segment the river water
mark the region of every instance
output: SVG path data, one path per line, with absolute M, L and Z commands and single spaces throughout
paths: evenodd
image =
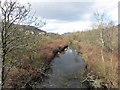
M 84 61 L 81 57 L 76 51 L 77 50 L 73 50 L 69 48 L 65 51 L 65 52 L 60 54 L 52 60 L 50 69 L 46 72 L 48 75 L 49 76 L 45 78 L 43 82 L 38 86 L 41 88 L 87 88 L 87 85 L 86 84 L 82 84 L 81 81 L 82 79 L 83 81 L 84 76 L 85 66 L 86 66 Z

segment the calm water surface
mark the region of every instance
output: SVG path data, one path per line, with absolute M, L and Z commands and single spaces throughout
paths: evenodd
M 80 80 L 84 79 L 83 78 L 82 73 L 84 72 L 85 68 L 85 63 L 83 59 L 81 57 L 76 51 L 69 48 L 68 47 L 67 51 L 66 51 L 63 53 L 54 58 L 54 59 L 51 63 L 51 67 L 47 72 L 47 73 L 49 76 L 45 78 L 45 79 L 39 86 L 39 87 L 50 88 L 86 88 L 87 86 L 80 83 Z

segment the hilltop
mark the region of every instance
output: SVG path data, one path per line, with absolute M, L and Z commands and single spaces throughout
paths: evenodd
M 20 25 L 21 28 L 25 30 L 33 32 L 37 34 L 40 33 L 45 33 L 46 35 L 47 32 L 38 28 L 34 26 L 26 25 Z

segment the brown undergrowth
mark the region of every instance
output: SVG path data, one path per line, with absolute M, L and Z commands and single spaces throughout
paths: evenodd
M 87 64 L 87 71 L 97 76 L 98 76 L 98 78 L 102 79 L 104 83 L 105 82 L 106 83 L 108 88 L 117 88 L 118 86 L 118 55 L 117 51 L 113 51 L 111 52 L 105 49 L 104 50 L 104 55 L 105 61 L 104 66 L 101 59 L 101 52 L 100 54 L 101 47 L 96 45 L 83 42 L 74 41 L 72 42 L 77 42 L 77 45 L 81 47 L 80 50 L 81 53 L 82 51 L 82 56 L 86 62 Z M 105 74 L 103 68 L 105 65 Z
M 20 63 L 16 66 L 9 67 L 5 67 L 5 71 L 4 76 L 7 75 L 6 80 L 4 86 L 4 88 L 18 88 L 16 89 L 23 88 L 32 88 L 32 84 L 35 82 L 42 80 L 42 78 L 45 74 L 44 71 L 48 66 L 51 61 L 54 57 L 57 52 L 53 52 L 59 50 L 65 47 L 66 45 L 67 47 L 67 42 L 64 40 L 50 40 L 52 41 L 48 43 L 44 42 L 37 45 L 37 50 L 35 51 L 31 51 L 23 53 L 22 58 L 19 62 Z

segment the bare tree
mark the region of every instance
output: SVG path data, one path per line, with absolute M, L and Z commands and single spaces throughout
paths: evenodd
M 96 27 L 99 31 L 99 40 L 97 40 L 101 42 L 99 42 L 101 46 L 101 52 L 100 50 L 101 54 L 101 58 L 103 66 L 104 76 L 106 74 L 105 65 L 105 60 L 103 51 L 106 46 L 105 44 L 105 40 L 104 35 L 105 37 L 105 30 L 107 26 L 108 28 L 109 19 L 108 21 L 104 13 L 100 14 L 101 13 L 98 12 L 94 13 L 94 20 L 95 18 Z
M 19 24 L 24 21 L 26 17 L 29 14 L 30 10 L 30 6 L 31 6 L 28 2 L 28 7 L 26 7 L 22 5 L 21 5 L 15 1 L 9 0 L 11 1 L 6 0 L 5 2 L 0 2 L 0 7 L 2 14 L 1 19 L 2 17 L 1 25 L 2 23 L 1 27 L 1 31 L 2 47 L 2 60 L 3 58 L 2 63 L 2 86 L 4 86 L 5 78 L 4 71 L 6 56 L 12 51 L 18 48 L 19 45 L 20 47 L 20 44 L 18 44 L 20 41 L 22 46 L 22 39 L 19 39 L 22 37 L 19 37 L 20 32 L 19 34 L 18 29 L 18 24 Z
M 99 32 L 99 41 L 98 39 L 100 46 L 101 44 L 101 49 L 100 51 L 101 57 L 103 68 L 103 72 L 104 72 L 103 74 L 110 78 L 110 77 L 112 78 L 117 77 L 116 69 L 115 65 L 116 67 L 116 63 L 114 59 L 115 59 L 114 56 L 114 52 L 116 51 L 117 45 L 117 39 L 118 41 L 117 37 L 118 33 L 117 35 L 118 30 L 117 32 L 116 27 L 114 24 L 114 22 L 109 18 L 111 17 L 109 17 L 103 13 L 101 14 L 97 12 L 97 13 L 94 14 L 94 18 L 96 22 L 96 28 Z M 116 83 L 112 82 L 112 80 L 109 80 L 110 82 L 109 84 L 113 85 L 113 88 L 115 84 Z M 105 59 L 106 55 L 111 55 L 109 56 L 110 58 L 111 59 L 106 58 Z M 108 54 L 104 52 L 107 50 L 108 52 Z M 109 60 L 109 67 L 107 64 Z

